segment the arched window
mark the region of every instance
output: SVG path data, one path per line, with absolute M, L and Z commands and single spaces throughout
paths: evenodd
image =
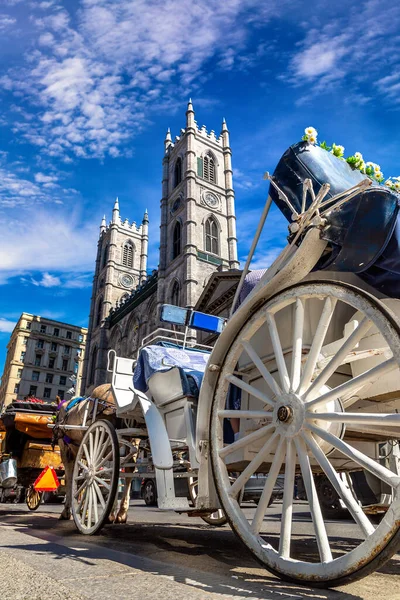
M 93 384 L 95 380 L 95 375 L 97 359 L 97 347 L 95 347 L 92 353 L 91 358 L 91 362 L 89 376 L 89 385 Z
M 176 187 L 182 180 L 182 162 L 180 157 L 176 161 L 175 165 L 174 174 L 174 187 Z
M 106 265 L 108 260 L 109 247 L 109 244 L 106 244 L 103 250 L 103 254 L 102 267 L 103 269 Z
M 175 281 L 172 287 L 171 296 L 171 304 L 177 306 L 181 305 L 180 304 L 180 287 L 178 281 Z
M 216 222 L 214 218 L 210 217 L 205 224 L 205 248 L 206 252 L 208 252 L 219 255 L 218 232 L 218 227 Z
M 98 301 L 96 315 L 95 322 L 95 326 L 98 327 L 100 325 L 102 318 L 103 298 L 101 297 Z
M 216 182 L 216 172 L 214 159 L 211 155 L 207 153 L 204 157 L 203 160 L 203 178 L 211 182 L 217 183 Z
M 130 242 L 126 242 L 123 247 L 122 264 L 125 266 L 129 267 L 133 267 L 133 262 L 134 248 L 132 243 Z
M 180 221 L 177 221 L 174 228 L 173 233 L 173 248 L 172 259 L 174 259 L 181 254 L 181 231 L 182 229 Z

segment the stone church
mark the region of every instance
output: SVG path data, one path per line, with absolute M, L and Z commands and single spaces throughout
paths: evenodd
M 89 323 L 81 392 L 90 393 L 94 386 L 107 381 L 107 352 L 112 347 L 120 356 L 135 357 L 142 338 L 157 327 L 161 305 L 167 303 L 204 310 L 217 299 L 213 314 L 224 314 L 224 308 L 232 297 L 240 275 L 237 253 L 236 223 L 229 132 L 224 119 L 221 133 L 218 138 L 213 131 L 207 132 L 206 127 L 198 128 L 191 100 L 186 113 L 186 126 L 173 143 L 169 129 L 166 135 L 163 162 L 159 268 L 149 276 L 147 270 L 149 217 L 146 210 L 140 225 L 121 219 L 118 198 L 115 203 L 109 225 L 104 217 L 101 223 L 92 293 Z

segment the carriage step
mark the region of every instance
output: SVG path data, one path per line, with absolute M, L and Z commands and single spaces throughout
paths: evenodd
M 189 517 L 198 517 L 209 516 L 214 513 L 217 509 L 204 509 L 190 508 L 192 509 L 182 510 L 176 510 L 174 511 L 180 514 L 186 513 Z

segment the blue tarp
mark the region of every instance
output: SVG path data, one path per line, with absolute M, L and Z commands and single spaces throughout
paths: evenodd
M 134 387 L 143 392 L 147 391 L 149 378 L 156 372 L 165 372 L 176 366 L 180 368 L 183 378 L 183 382 L 188 388 L 187 392 L 197 396 L 210 354 L 207 352 L 201 352 L 194 350 L 169 347 L 164 347 L 157 345 L 151 345 L 142 349 L 139 356 L 137 365 L 135 368 L 133 381 Z M 191 383 L 195 382 L 195 389 Z

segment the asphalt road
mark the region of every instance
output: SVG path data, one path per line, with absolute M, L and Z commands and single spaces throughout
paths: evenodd
M 159 598 L 163 600 L 260 599 L 383 600 L 400 600 L 400 556 L 396 556 L 378 572 L 354 584 L 333 590 L 312 589 L 282 582 L 259 566 L 228 527 L 212 528 L 199 519 L 147 507 L 141 500 L 133 501 L 127 525 L 108 525 L 97 537 L 80 536 L 72 522 L 63 522 L 58 520 L 62 505 L 43 505 L 33 514 L 23 505 L 0 504 L 0 599 L 5 600 L 25 600 L 138 599 L 143 600 Z M 355 527 L 350 520 L 327 522 L 328 533 L 339 539 L 357 536 Z M 272 504 L 266 516 L 269 532 L 279 534 L 280 518 L 280 507 Z M 310 532 L 310 520 L 306 505 L 298 504 L 296 508 L 296 518 L 303 533 Z M 250 504 L 248 511 L 254 510 Z

